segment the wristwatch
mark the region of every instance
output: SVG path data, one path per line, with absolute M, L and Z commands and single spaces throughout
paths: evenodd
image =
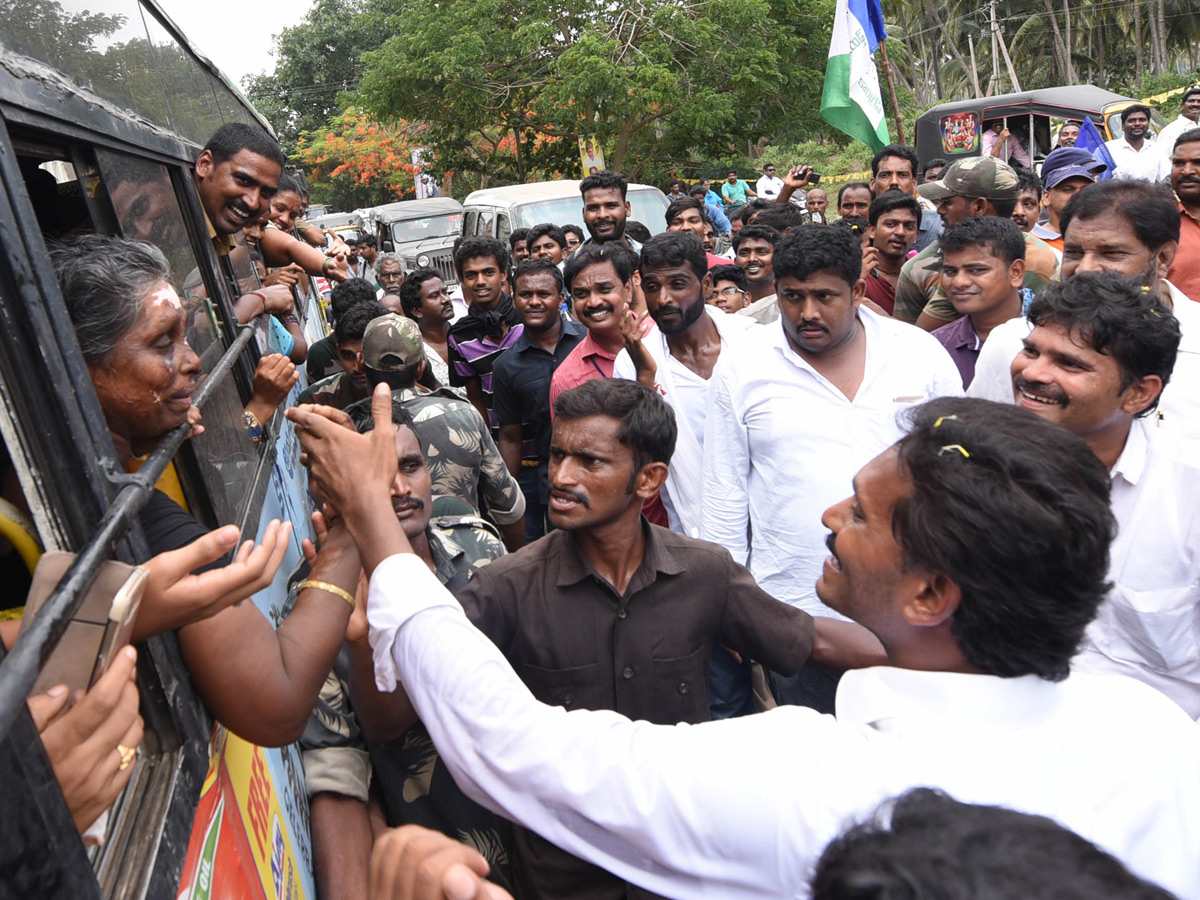
M 264 428 L 257 418 L 254 413 L 247 409 L 244 409 L 242 415 L 243 423 L 251 438 L 254 443 L 259 443 L 265 440 Z

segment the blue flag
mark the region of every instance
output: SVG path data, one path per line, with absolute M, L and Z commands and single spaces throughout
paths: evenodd
M 876 151 L 890 142 L 873 53 L 887 36 L 879 0 L 837 0 L 820 113 L 822 119 Z
M 1080 130 L 1075 146 L 1090 151 L 1097 161 L 1107 165 L 1107 170 L 1097 176 L 1097 180 L 1106 180 L 1111 179 L 1116 168 L 1116 164 L 1093 120 L 1089 116 L 1084 116 Z

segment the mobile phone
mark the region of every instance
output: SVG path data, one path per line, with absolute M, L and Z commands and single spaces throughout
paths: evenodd
M 814 171 L 809 174 L 809 184 L 814 185 L 819 183 L 822 177 L 820 173 Z
M 145 568 L 110 560 L 103 563 L 90 590 L 39 674 L 32 693 L 42 693 L 57 684 L 66 684 L 71 692 L 89 688 L 106 671 L 118 651 L 129 642 L 148 572 Z M 18 638 L 63 578 L 76 556 L 72 552 L 51 551 L 42 555 L 35 570 Z

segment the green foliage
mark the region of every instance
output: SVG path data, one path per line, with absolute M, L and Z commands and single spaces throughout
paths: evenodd
M 378 0 L 318 0 L 300 24 L 283 30 L 276 38 L 274 52 L 278 61 L 273 73 L 246 77 L 243 86 L 251 102 L 275 126 L 287 154 L 294 154 L 300 132 L 319 130 L 346 107 L 345 97 L 355 90 L 363 73 L 362 54 L 380 46 L 387 37 L 386 20 L 376 11 Z

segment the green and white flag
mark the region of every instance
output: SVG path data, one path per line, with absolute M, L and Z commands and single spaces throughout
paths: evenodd
M 822 119 L 852 137 L 877 151 L 890 142 L 879 84 L 878 73 L 872 56 L 880 43 L 886 37 L 880 0 L 838 0 L 827 66 L 820 113 Z

